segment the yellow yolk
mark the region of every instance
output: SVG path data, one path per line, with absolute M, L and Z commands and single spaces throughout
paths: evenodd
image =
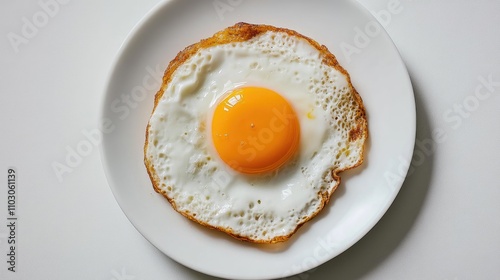
M 300 126 L 295 112 L 287 100 L 277 93 L 269 89 L 256 87 L 245 87 L 236 89 L 229 94 L 216 106 L 212 122 L 212 137 L 214 145 L 221 159 L 232 168 L 242 173 L 251 174 L 267 172 L 277 169 L 289 160 L 294 154 L 298 148 L 300 133 Z

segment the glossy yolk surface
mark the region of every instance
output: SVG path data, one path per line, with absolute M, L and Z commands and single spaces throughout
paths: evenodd
M 215 147 L 221 159 L 232 168 L 242 173 L 253 174 L 267 172 L 277 169 L 289 160 L 295 153 L 298 147 L 300 135 L 300 126 L 294 110 L 287 100 L 277 93 L 269 89 L 257 87 L 242 87 L 234 90 L 216 105 L 212 121 L 212 139 Z

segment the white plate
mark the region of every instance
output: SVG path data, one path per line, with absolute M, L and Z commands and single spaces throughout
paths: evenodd
M 101 155 L 110 186 L 121 208 L 137 229 L 157 248 L 173 259 L 193 269 L 207 274 L 234 279 L 255 279 L 284 277 L 311 269 L 333 258 L 353 245 L 377 223 L 392 203 L 402 184 L 413 152 L 416 125 L 414 97 L 408 74 L 395 46 L 383 29 L 365 9 L 354 1 L 247 1 L 239 0 L 194 1 L 178 0 L 160 4 L 149 13 L 132 32 L 121 49 L 109 78 L 109 82 L 102 109 L 102 119 L 105 125 Z M 363 98 L 368 115 L 370 135 L 365 163 L 359 168 L 343 174 L 343 181 L 330 203 L 317 217 L 303 227 L 286 243 L 275 245 L 255 245 L 238 241 L 222 233 L 199 226 L 176 213 L 162 196 L 154 192 L 143 164 L 143 146 L 145 130 L 153 104 L 153 98 L 168 62 L 183 48 L 239 21 L 268 24 L 293 29 L 327 46 L 351 75 L 353 83 Z M 349 44 L 354 52 L 350 55 L 345 51 Z

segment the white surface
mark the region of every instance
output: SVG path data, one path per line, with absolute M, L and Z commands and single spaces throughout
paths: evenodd
M 10 32 L 21 34 L 25 18 L 30 19 L 42 10 L 38 2 L 2 2 L 0 10 L 0 69 L 1 119 L 0 174 L 6 178 L 7 167 L 14 166 L 18 171 L 17 230 L 17 273 L 10 273 L 4 260 L 0 268 L 0 279 L 212 279 L 175 263 L 147 242 L 130 223 L 118 206 L 106 182 L 97 147 L 93 147 L 87 156 L 59 181 L 51 166 L 54 161 L 64 162 L 68 149 L 74 149 L 86 139 L 83 133 L 96 127 L 106 77 L 120 44 L 131 29 L 158 1 L 116 1 L 69 1 L 43 25 L 15 52 L 7 36 Z M 499 278 L 500 244 L 500 187 L 499 183 L 500 151 L 496 146 L 500 138 L 500 85 L 492 86 L 492 94 L 474 97 L 475 90 L 482 84 L 479 77 L 500 81 L 500 39 L 498 33 L 500 1 L 421 1 L 361 0 L 362 4 L 384 17 L 386 29 L 398 48 L 409 71 L 414 88 L 417 107 L 417 142 L 426 144 L 436 130 L 444 133 L 434 151 L 420 145 L 415 150 L 422 158 L 414 162 L 411 173 L 391 208 L 378 224 L 359 242 L 344 253 L 314 270 L 298 275 L 295 279 L 354 279 L 490 279 Z M 0 216 L 6 224 L 6 183 L 4 178 L 0 190 Z M 3 225 L 0 229 L 0 252 L 5 260 L 7 252 L 7 228 Z M 244 7 L 244 2 L 225 14 L 238 15 Z M 468 112 L 454 113 L 465 101 Z M 214 15 L 214 20 L 219 20 L 215 10 L 206 10 Z
M 369 119 L 370 139 L 367 148 L 366 163 L 352 173 L 342 174 L 343 182 L 329 204 L 318 217 L 304 226 L 287 243 L 265 246 L 258 246 L 246 244 L 220 233 L 201 228 L 175 212 L 164 197 L 153 192 L 150 180 L 142 163 L 144 155 L 144 133 L 153 105 L 154 94 L 159 86 L 159 82 L 148 97 L 136 98 L 135 107 L 127 114 L 114 109 L 123 94 L 134 96 L 129 90 L 142 84 L 145 76 L 152 76 L 146 68 L 167 68 L 168 61 L 157 61 L 164 57 L 174 57 L 179 50 L 207 35 L 224 28 L 224 23 L 217 21 L 214 25 L 201 28 L 205 22 L 210 22 L 211 18 L 205 11 L 213 7 L 211 2 L 200 2 L 196 5 L 180 1 L 158 7 L 137 27 L 120 52 L 110 79 L 104 102 L 102 120 L 106 119 L 116 127 L 112 132 L 103 134 L 102 153 L 105 168 L 111 188 L 124 212 L 141 233 L 159 249 L 175 260 L 189 267 L 208 274 L 233 279 L 262 279 L 288 276 L 308 270 L 338 255 L 364 236 L 382 216 L 394 199 L 403 180 L 387 181 L 386 171 L 398 170 L 399 158 L 410 162 L 415 140 L 415 108 L 413 92 L 406 70 L 397 51 L 389 38 L 382 34 L 371 39 L 370 45 L 363 49 L 363 57 L 338 57 L 339 61 L 351 74 L 353 84 L 362 95 Z M 307 16 L 309 21 L 316 21 L 316 25 L 303 27 L 295 20 L 305 9 L 312 9 L 309 3 L 298 1 L 288 1 L 292 6 L 286 14 L 276 15 L 280 10 L 281 2 L 267 3 L 265 12 L 256 13 L 262 6 L 251 1 L 240 6 L 241 12 L 238 16 L 227 16 L 228 22 L 265 22 L 298 30 L 306 34 L 315 33 L 315 39 L 334 49 L 356 36 L 355 27 L 376 21 L 361 6 L 345 1 L 318 1 L 314 16 Z M 180 36 L 178 26 L 184 26 L 191 23 L 193 27 Z M 147 78 L 152 81 L 160 81 L 163 73 Z M 178 47 L 170 47 L 171 38 L 176 38 Z M 332 26 L 328 30 L 317 30 L 326 24 Z M 156 34 L 154 30 L 162 30 L 162 34 Z M 263 197 L 263 205 L 270 197 Z M 399 106 L 387 105 L 391 102 Z M 293 207 L 303 208 L 300 204 Z

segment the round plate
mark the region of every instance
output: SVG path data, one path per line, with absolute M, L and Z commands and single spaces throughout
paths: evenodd
M 234 279 L 256 279 L 285 277 L 311 269 L 331 259 L 347 249 L 365 235 L 380 219 L 394 200 L 402 184 L 411 160 L 415 138 L 416 120 L 413 91 L 406 69 L 392 41 L 370 13 L 354 1 L 252 1 L 234 0 L 194 1 L 178 0 L 163 3 L 154 8 L 134 29 L 121 48 L 110 75 L 101 115 L 103 136 L 101 155 L 108 181 L 119 204 L 131 222 L 154 246 L 179 263 L 206 274 Z M 295 30 L 327 46 L 336 56 L 343 67 L 350 73 L 353 83 L 363 99 L 369 120 L 369 140 L 367 144 L 365 164 L 351 171 L 342 173 L 342 183 L 330 202 L 317 217 L 305 225 L 287 242 L 273 245 L 257 245 L 239 241 L 220 232 L 208 229 L 188 220 L 173 210 L 165 198 L 154 191 L 143 163 L 143 146 L 146 126 L 153 107 L 154 96 L 160 85 L 163 73 L 169 62 L 183 48 L 240 21 L 278 26 Z

